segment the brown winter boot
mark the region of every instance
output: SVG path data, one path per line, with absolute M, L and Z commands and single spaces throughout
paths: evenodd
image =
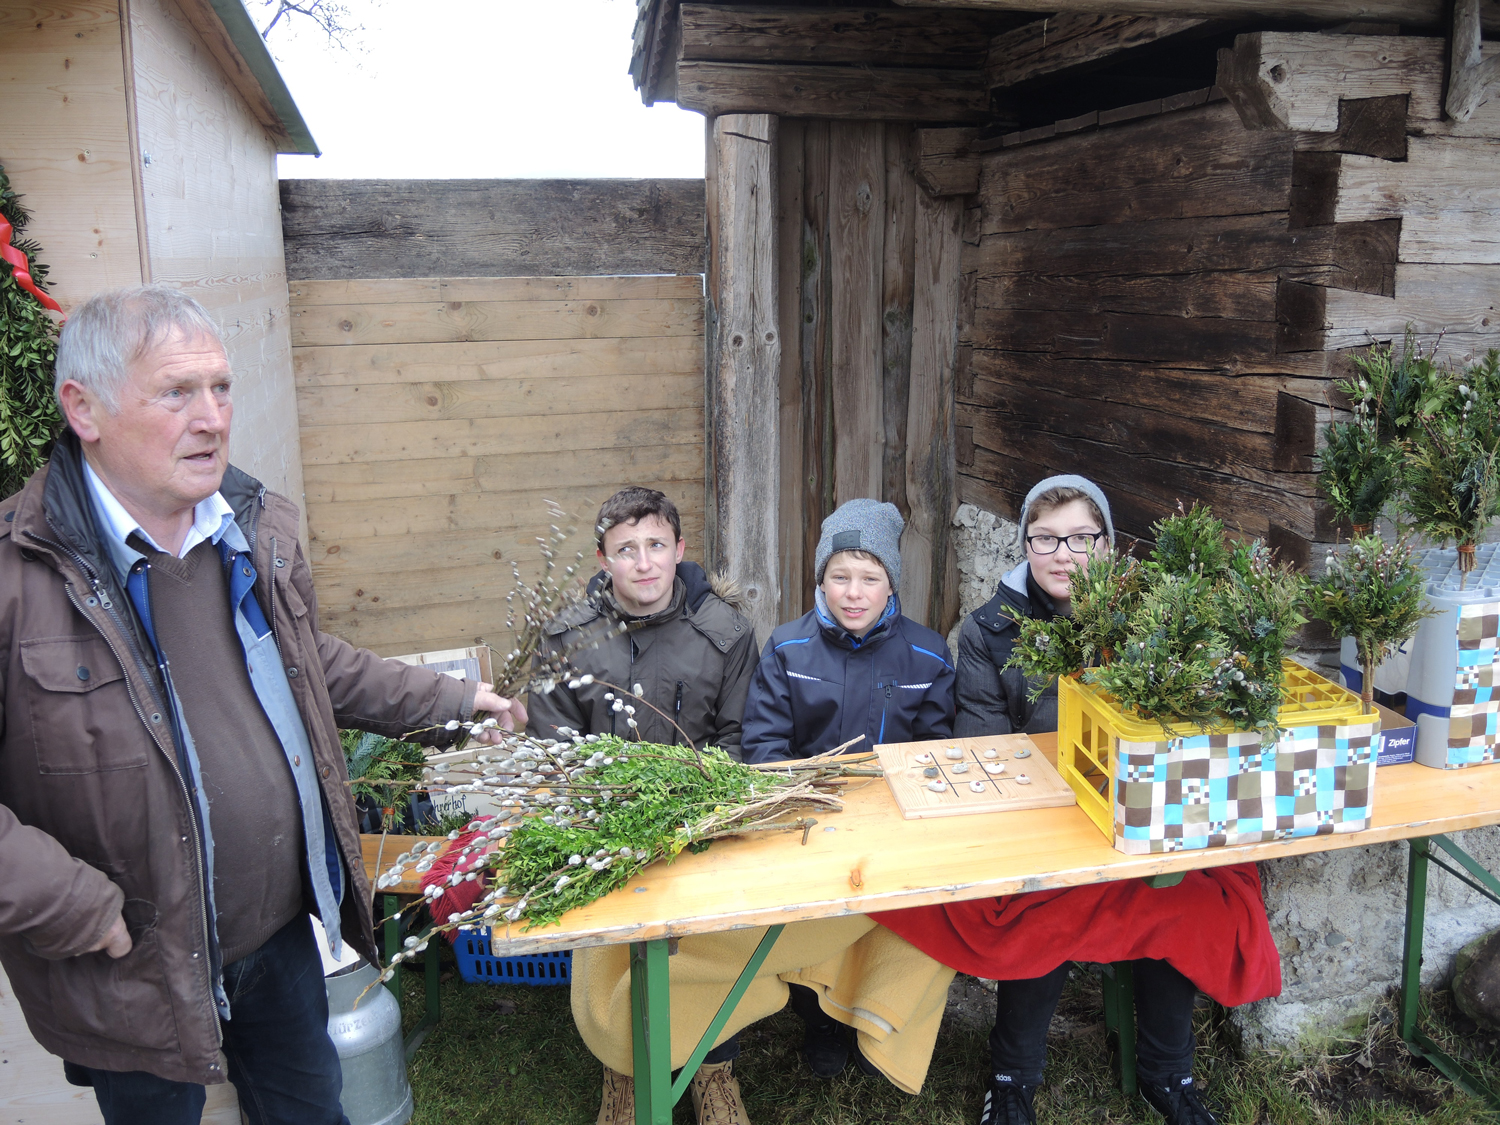
M 596 1125 L 634 1125 L 635 1118 L 633 1078 L 615 1071 L 605 1066 L 603 1072 L 603 1088 L 601 1106 Z
M 691 1082 L 690 1091 L 698 1125 L 751 1125 L 741 1098 L 739 1083 L 733 1075 L 733 1061 L 701 1065 Z

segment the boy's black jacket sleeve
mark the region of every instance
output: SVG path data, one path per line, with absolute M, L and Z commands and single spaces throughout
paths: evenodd
M 757 663 L 757 644 L 753 628 L 747 636 L 742 637 L 730 652 L 726 660 L 720 694 L 716 703 L 717 723 L 712 743 L 724 750 L 733 758 L 742 758 L 742 728 L 752 679 L 755 675 Z
M 560 679 L 550 693 L 533 692 L 529 694 L 526 704 L 528 715 L 527 733 L 538 739 L 559 738 L 557 731 L 558 726 L 565 726 L 585 734 L 592 733 L 587 715 L 573 691 L 568 688 L 564 679 Z
M 954 734 L 960 738 L 1011 734 L 1015 728 L 1008 689 L 1003 674 L 993 661 L 988 645 L 974 616 L 970 615 L 964 621 L 959 634 L 956 676 L 957 713 Z

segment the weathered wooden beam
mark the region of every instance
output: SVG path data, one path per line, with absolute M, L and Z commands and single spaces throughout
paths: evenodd
M 783 116 L 930 122 L 982 121 L 988 116 L 988 97 L 980 71 L 764 64 L 683 60 L 678 67 L 677 105 L 712 116 L 728 113 L 766 113 Z
M 1393 161 L 1345 153 L 1298 152 L 1293 171 L 1292 226 L 1315 228 L 1330 223 L 1370 226 L 1373 219 L 1399 223 L 1399 260 L 1404 263 L 1461 264 L 1500 264 L 1500 234 L 1493 217 L 1500 212 L 1500 182 L 1493 171 L 1500 166 L 1500 142 L 1483 138 L 1411 136 L 1406 161 Z
M 919 193 L 913 172 L 915 161 L 915 130 L 908 126 L 889 125 L 884 128 L 885 204 L 881 275 L 880 335 L 881 339 L 882 499 L 894 504 L 905 515 L 912 511 L 907 492 L 909 402 L 913 381 L 914 282 Z
M 701 60 L 977 69 L 984 64 L 992 17 L 959 12 L 861 8 L 785 8 L 736 5 L 684 4 L 681 8 L 681 59 Z
M 1500 57 L 1484 58 L 1481 40 L 1480 0 L 1455 0 L 1449 75 L 1449 88 L 1445 106 L 1448 116 L 1459 122 L 1467 122 L 1479 105 L 1500 93 Z
M 288 277 L 292 279 L 578 275 L 703 272 L 703 181 L 699 180 L 353 180 L 317 179 L 279 181 Z
M 778 523 L 780 483 L 779 400 L 781 344 L 776 261 L 777 171 L 777 117 L 762 115 L 719 115 L 710 126 L 713 201 L 711 205 L 710 246 L 714 334 L 710 347 L 709 440 L 714 471 L 710 501 L 714 510 L 714 563 L 744 590 L 746 612 L 761 637 L 768 636 L 779 619 Z
M 1392 22 L 1411 27 L 1439 27 L 1447 24 L 1447 5 L 1444 0 L 895 0 L 900 6 L 985 11 L 1030 11 L 1056 13 L 1132 14 L 1177 17 L 1294 19 L 1314 23 L 1337 23 L 1343 21 Z M 1500 29 L 1500 5 L 1494 0 L 1481 0 L 1481 23 L 1485 31 Z
M 835 506 L 856 498 L 880 498 L 884 491 L 883 296 L 883 271 L 886 213 L 885 123 L 879 121 L 837 122 L 830 128 L 829 229 L 831 394 L 833 434 L 833 478 Z
M 955 355 L 959 309 L 963 214 L 961 199 L 934 199 L 918 196 L 915 247 L 916 268 L 907 426 L 906 494 L 911 514 L 901 545 L 903 568 L 903 610 L 911 617 L 945 633 L 957 608 L 956 562 L 947 529 L 957 504 L 955 493 Z
M 809 509 L 807 482 L 815 462 L 809 430 L 815 428 L 815 414 L 808 407 L 808 383 L 801 364 L 803 288 L 813 270 L 804 253 L 804 211 L 806 174 L 806 134 L 813 123 L 796 118 L 779 122 L 777 147 L 777 228 L 778 316 L 781 337 L 779 431 L 781 483 L 778 515 L 780 531 L 779 621 L 800 618 L 812 596 L 804 530 L 809 522 L 816 523 L 822 513 Z
M 980 156 L 970 150 L 970 145 L 978 135 L 978 129 L 959 127 L 917 130 L 916 180 L 932 196 L 967 195 L 978 191 L 980 171 Z
M 1278 335 L 1286 351 L 1330 351 L 1368 346 L 1374 342 L 1401 339 L 1409 330 L 1426 351 L 1437 349 L 1440 358 L 1458 358 L 1480 354 L 1497 344 L 1496 324 L 1500 322 L 1500 264 L 1442 265 L 1402 263 L 1396 267 L 1395 291 L 1383 295 L 1283 282 L 1277 296 Z
M 1328 151 L 1361 154 L 1392 160 L 1405 160 L 1407 155 L 1407 139 L 1409 95 L 1400 94 L 1381 97 L 1357 99 L 1341 99 L 1338 106 L 1339 124 L 1335 132 L 1327 134 L 1300 134 L 1295 141 L 1300 151 Z
M 984 234 L 1042 228 L 1072 228 L 1131 220 L 1263 213 L 1284 210 L 1292 169 L 1293 138 L 1285 134 L 1245 131 L 1231 106 L 1219 102 L 1093 132 L 1083 132 L 1051 143 L 1013 149 L 985 158 L 994 162 L 995 174 L 984 176 L 981 188 Z
M 1012 86 L 1039 77 L 1095 62 L 1117 53 L 1191 31 L 1205 29 L 1212 21 L 1199 17 L 1163 17 L 1082 12 L 1064 12 L 1045 19 L 1037 20 L 995 36 L 990 42 L 985 69 L 987 83 L 991 88 Z
M 1262 32 L 1237 36 L 1234 47 L 1220 51 L 1217 83 L 1237 110 L 1246 128 L 1332 133 L 1339 129 L 1340 101 L 1409 95 L 1408 115 L 1420 119 L 1434 119 L 1441 115 L 1440 97 L 1443 62 L 1443 41 L 1431 38 Z

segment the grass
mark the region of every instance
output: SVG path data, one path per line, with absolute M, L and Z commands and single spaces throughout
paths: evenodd
M 444 1018 L 413 1060 L 410 1073 L 417 1107 L 412 1125 L 592 1125 L 598 1112 L 601 1070 L 574 1030 L 567 987 L 467 986 L 445 965 Z M 1431 1067 L 1409 1055 L 1395 1033 L 1393 1008 L 1383 1003 L 1357 1026 L 1308 1059 L 1262 1055 L 1240 1059 L 1221 1011 L 1212 1005 L 1197 1012 L 1198 1078 L 1225 1125 L 1452 1125 L 1489 1120 L 1483 1104 L 1462 1093 Z M 985 1031 L 951 1020 L 945 1022 L 922 1094 L 910 1098 L 879 1078 L 863 1078 L 852 1066 L 837 1080 L 812 1078 L 798 1057 L 800 1023 L 788 1009 L 742 1032 L 743 1053 L 735 1066 L 754 1125 L 974 1125 L 980 1109 L 987 1054 Z M 1075 971 L 1049 1034 L 1048 1080 L 1036 1099 L 1039 1125 L 1121 1125 L 1161 1121 L 1142 1101 L 1122 1095 L 1111 1073 L 1098 983 L 1089 972 Z M 1442 1044 L 1500 1086 L 1500 1043 L 1458 1014 L 1445 991 L 1426 997 L 1431 1014 L 1425 1026 Z M 408 1026 L 422 1010 L 421 978 L 418 972 L 403 974 Z M 674 1115 L 674 1125 L 692 1125 L 691 1107 L 685 1097 Z

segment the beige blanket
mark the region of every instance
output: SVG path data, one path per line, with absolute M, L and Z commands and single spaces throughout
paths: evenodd
M 863 915 L 787 924 L 716 1043 L 786 1006 L 789 983 L 800 983 L 817 991 L 824 1012 L 856 1030 L 861 1051 L 893 1084 L 911 1094 L 921 1091 L 954 972 Z M 681 938 L 678 953 L 670 958 L 672 1067 L 683 1066 L 766 930 L 757 928 Z M 572 1009 L 580 1034 L 591 1051 L 611 1069 L 631 1074 L 633 1053 L 630 1013 L 629 946 L 623 944 L 575 950 L 572 971 Z

